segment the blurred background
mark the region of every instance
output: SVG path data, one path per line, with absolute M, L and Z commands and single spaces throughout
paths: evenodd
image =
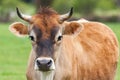
M 27 13 L 25 14 L 30 14 L 30 15 L 35 13 L 39 8 L 41 6 L 47 6 L 51 7 L 57 11 L 58 12 L 62 14 L 67 12 L 72 7 L 74 7 L 74 14 L 72 18 L 73 19 L 81 18 L 85 18 L 89 20 L 106 21 L 112 22 L 116 22 L 120 21 L 120 0 L 68 0 L 70 1 L 66 0 L 1 0 L 0 3 L 0 22 L 7 22 L 16 20 L 17 14 L 16 16 L 15 8 L 18 7 L 23 11 L 21 12 Z
M 36 13 L 40 6 L 48 6 L 52 8 L 58 12 L 59 14 L 63 14 L 69 11 L 71 7 L 74 7 L 74 13 L 71 19 L 74 20 L 78 19 L 83 18 L 90 20 L 102 22 L 110 27 L 116 35 L 118 39 L 119 43 L 120 41 L 120 0 L 0 0 L 0 80 L 26 80 L 25 73 L 26 73 L 27 63 L 30 51 L 32 46 L 31 47 L 31 43 L 28 37 L 24 38 L 19 38 L 13 35 L 8 29 L 10 24 L 11 24 L 16 21 L 21 21 L 28 25 L 28 23 L 26 23 L 17 16 L 16 11 L 16 7 L 18 7 L 22 13 L 30 15 L 32 15 Z M 116 75 L 115 80 L 120 80 L 120 60 L 119 62 Z

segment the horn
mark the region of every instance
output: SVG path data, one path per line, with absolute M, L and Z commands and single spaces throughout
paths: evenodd
M 21 13 L 17 7 L 16 6 L 17 15 L 22 19 L 28 22 L 29 22 L 33 21 L 31 19 L 33 18 L 31 16 L 25 15 Z
M 62 22 L 68 19 L 72 16 L 73 12 L 73 7 L 72 7 L 69 12 L 60 16 L 60 22 Z

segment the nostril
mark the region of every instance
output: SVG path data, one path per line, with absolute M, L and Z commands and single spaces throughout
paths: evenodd
M 36 60 L 37 65 L 40 66 L 44 66 L 42 65 L 46 66 L 45 65 L 49 67 L 50 65 L 51 67 L 52 61 L 53 60 Z
M 36 62 L 39 67 L 41 64 L 39 60 L 36 61 Z
M 47 64 L 49 68 L 52 64 L 52 60 L 51 60 L 47 63 Z

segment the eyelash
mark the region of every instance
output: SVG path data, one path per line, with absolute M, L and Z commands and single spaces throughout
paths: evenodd
M 59 41 L 63 38 L 62 34 L 60 37 L 59 35 L 57 41 Z
M 29 36 L 30 40 L 33 41 L 34 41 L 34 37 L 33 36 Z

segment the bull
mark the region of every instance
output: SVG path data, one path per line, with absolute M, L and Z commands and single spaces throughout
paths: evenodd
M 25 15 L 20 12 L 18 8 L 17 9 L 17 13 L 20 18 L 29 23 L 29 26 L 26 25 L 20 22 L 16 22 L 10 25 L 9 29 L 11 32 L 17 36 L 21 37 L 26 36 L 28 35 L 31 41 L 32 47 L 28 63 L 27 71 L 26 74 L 27 80 L 114 80 L 115 75 L 118 61 L 118 42 L 116 37 L 112 30 L 106 25 L 102 23 L 98 22 L 88 21 L 84 19 L 82 19 L 75 21 L 71 21 L 69 22 L 65 20 L 67 20 L 71 17 L 73 12 L 73 7 L 68 13 L 61 15 L 59 14 L 52 9 L 50 8 L 43 8 L 34 15 L 32 16 Z

